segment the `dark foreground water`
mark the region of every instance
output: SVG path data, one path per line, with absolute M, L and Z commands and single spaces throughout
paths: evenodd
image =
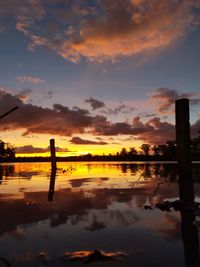
M 177 175 L 177 165 L 172 163 L 122 163 L 118 162 L 96 163 L 81 162 L 83 163 L 59 163 L 54 185 L 54 174 L 49 163 L 28 163 L 6 164 L 0 165 L 0 266 L 27 267 L 54 266 L 83 266 L 88 263 L 94 266 L 100 266 L 171 267 L 198 266 L 200 226 L 200 213 L 198 208 L 194 207 L 183 210 L 172 208 L 169 203 L 181 203 L 173 201 L 179 200 L 179 187 Z M 193 169 L 194 179 L 195 202 L 200 202 L 200 164 L 195 164 Z

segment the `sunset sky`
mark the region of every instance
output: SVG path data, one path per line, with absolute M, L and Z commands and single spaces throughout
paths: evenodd
M 47 155 L 50 137 L 56 139 L 57 155 L 76 155 L 88 153 L 97 154 L 115 153 L 125 147 L 133 146 L 137 148 L 143 143 L 160 144 L 174 139 L 174 101 L 179 98 L 186 97 L 190 99 L 191 115 L 191 134 L 197 136 L 200 126 L 200 0 L 194 0 L 47 0 L 0 0 L 0 115 L 19 105 L 19 109 L 0 120 L 0 139 L 15 146 L 18 155 Z

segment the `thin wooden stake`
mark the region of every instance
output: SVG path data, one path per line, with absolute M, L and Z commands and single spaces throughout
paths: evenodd
M 0 116 L 0 120 L 1 119 L 5 117 L 9 114 L 13 112 L 14 111 L 20 107 L 17 106 L 13 108 Z
M 56 173 L 57 166 L 56 168 L 56 158 L 55 145 L 55 141 L 56 140 L 52 139 L 50 141 L 50 145 L 51 161 L 51 174 L 49 187 L 48 200 L 49 201 L 53 201 L 54 189 L 55 185 Z

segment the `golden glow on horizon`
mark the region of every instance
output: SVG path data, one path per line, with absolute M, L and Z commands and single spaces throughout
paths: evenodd
M 56 152 L 56 156 L 60 157 L 75 156 L 85 155 L 91 153 L 89 154 L 96 155 L 110 155 L 108 154 L 115 155 L 118 151 L 119 153 L 124 146 L 127 150 L 134 145 L 129 144 L 123 145 L 106 145 L 102 146 L 98 145 L 70 145 L 68 146 L 69 152 Z M 16 153 L 16 156 L 19 157 L 48 157 L 50 156 L 50 152 L 46 152 L 44 153 Z M 136 146 L 134 147 L 139 150 L 139 146 L 141 145 Z
M 130 147 L 135 147 L 138 151 L 142 142 L 138 140 L 128 140 L 131 139 L 126 136 L 108 137 L 102 135 L 101 139 L 109 144 L 104 145 L 100 145 L 94 144 L 95 145 L 88 144 L 90 145 L 80 144 L 73 144 L 69 141 L 73 138 L 71 137 L 65 137 L 53 136 L 46 134 L 36 134 L 28 136 L 23 136 L 23 131 L 16 130 L 11 132 L 7 131 L 8 132 L 1 132 L 1 138 L 4 142 L 9 143 L 13 146 L 17 148 L 17 147 L 32 146 L 35 148 L 41 148 L 46 149 L 46 151 L 38 154 L 35 150 L 35 153 L 29 153 L 28 151 L 23 153 L 16 153 L 16 157 L 49 157 L 50 153 L 48 150 L 49 145 L 49 141 L 51 138 L 55 138 L 55 146 L 66 150 L 66 152 L 61 152 L 57 151 L 56 155 L 60 157 L 73 156 L 77 156 L 86 154 L 90 153 L 93 155 L 107 155 L 111 154 L 113 155 L 120 151 L 124 146 L 128 151 Z M 87 134 L 80 135 L 76 135 L 81 137 L 82 139 L 87 140 L 98 142 L 94 135 Z

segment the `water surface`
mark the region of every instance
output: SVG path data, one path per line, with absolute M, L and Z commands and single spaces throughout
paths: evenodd
M 176 210 L 162 211 L 154 206 L 158 203 L 162 203 L 167 200 L 172 201 L 179 199 L 179 189 L 177 173 L 177 165 L 173 163 L 157 163 L 86 162 L 58 163 L 55 182 L 52 175 L 50 163 L 28 163 L 0 164 L 0 210 L 1 214 L 0 227 L 0 256 L 15 267 L 48 266 L 83 266 L 83 260 L 70 261 L 67 255 L 71 253 L 83 251 L 102 251 L 106 253 L 123 253 L 121 257 L 114 256 L 103 261 L 96 260 L 88 262 L 95 266 L 134 266 L 142 267 L 149 266 L 160 267 L 195 266 L 190 262 L 191 254 L 189 250 L 194 250 L 192 258 L 198 257 L 199 249 L 198 245 L 199 231 L 198 224 L 199 214 L 186 215 Z M 195 164 L 193 169 L 194 179 L 195 201 L 200 203 L 200 164 Z M 0 267 L 7 265 L 0 259 Z M 187 238 L 188 234 L 196 241 L 192 241 Z

